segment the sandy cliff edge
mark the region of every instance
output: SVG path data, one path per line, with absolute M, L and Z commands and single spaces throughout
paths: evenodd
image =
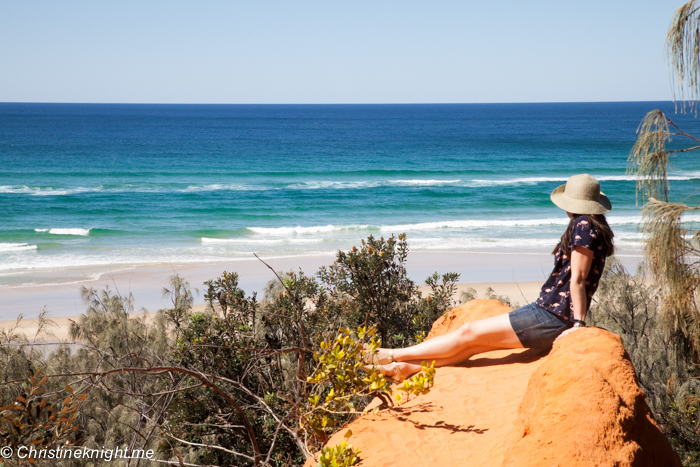
M 634 370 L 618 336 L 597 328 L 587 328 L 576 332 L 556 343 L 549 353 L 530 350 L 502 350 L 477 355 L 460 366 L 438 368 L 432 392 L 392 409 L 362 416 L 334 435 L 328 445 L 339 444 L 348 428 L 354 432 L 348 443 L 361 450 L 361 466 L 453 465 L 526 467 L 531 466 L 681 466 L 679 459 L 654 421 L 636 381 Z M 429 338 L 457 329 L 463 323 L 511 311 L 508 307 L 494 300 L 473 300 L 448 312 L 434 324 Z M 305 465 L 312 466 L 316 463 L 311 458 Z

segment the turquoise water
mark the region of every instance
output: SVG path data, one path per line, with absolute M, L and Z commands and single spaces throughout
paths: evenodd
M 549 193 L 573 174 L 586 172 L 598 178 L 615 206 L 609 218 L 620 247 L 634 250 L 640 247 L 639 210 L 635 203 L 635 182 L 626 176 L 627 157 L 636 137 L 635 130 L 646 112 L 656 107 L 673 114 L 672 103 L 617 103 L 449 105 L 143 105 L 0 104 L 0 286 L 80 280 L 97 276 L 108 268 L 167 263 L 200 263 L 250 259 L 253 252 L 269 257 L 322 254 L 348 248 L 370 234 L 386 236 L 406 232 L 412 250 L 487 250 L 550 251 L 568 220 L 549 200 Z M 700 188 L 700 157 L 686 156 L 675 161 L 671 176 L 673 192 L 688 193 Z M 688 131 L 700 135 L 700 121 L 688 115 L 673 117 Z

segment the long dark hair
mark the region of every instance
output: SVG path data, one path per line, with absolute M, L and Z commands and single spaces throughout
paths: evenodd
M 607 256 L 610 256 L 614 254 L 614 248 L 613 239 L 614 235 L 606 220 L 605 215 L 599 214 L 586 214 L 587 217 L 602 238 L 603 243 L 607 246 Z M 564 255 L 570 256 L 571 250 L 571 236 L 576 219 L 583 214 L 572 214 L 572 217 L 565 232 L 562 236 L 559 242 L 552 252 L 552 254 L 556 254 L 557 250 L 561 247 Z

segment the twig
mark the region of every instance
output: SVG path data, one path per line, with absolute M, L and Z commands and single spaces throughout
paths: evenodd
M 528 299 L 525 297 L 523 292 L 519 286 L 519 284 L 515 281 L 514 272 L 514 267 L 512 270 L 513 272 L 513 276 L 512 274 L 513 281 L 519 290 L 521 294 L 521 295 L 525 301 L 525 304 L 529 303 Z

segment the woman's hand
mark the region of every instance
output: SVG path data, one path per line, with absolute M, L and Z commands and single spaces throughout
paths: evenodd
M 554 341 L 554 343 L 555 343 L 562 338 L 567 335 L 570 334 L 576 330 L 584 328 L 582 327 L 573 327 L 571 328 L 570 328 L 561 333 Z

